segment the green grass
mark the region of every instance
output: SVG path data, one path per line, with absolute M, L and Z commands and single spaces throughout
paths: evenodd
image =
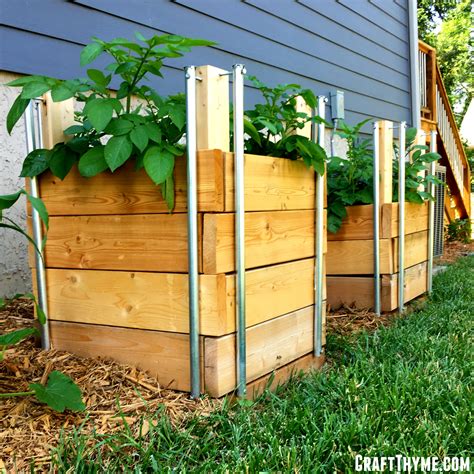
M 138 472 L 260 472 L 313 472 L 354 471 L 354 454 L 370 455 L 445 456 L 469 456 L 474 443 L 471 421 L 473 358 L 472 347 L 474 304 L 474 257 L 467 257 L 457 262 L 435 278 L 434 295 L 422 309 L 372 334 L 362 333 L 350 338 L 328 338 L 328 354 L 334 361 L 331 369 L 294 379 L 276 394 L 266 393 L 254 404 L 245 403 L 232 407 L 226 406 L 207 417 L 195 417 L 178 428 L 172 427 L 165 416 L 156 415 L 157 425 L 142 439 L 136 439 L 127 427 L 121 434 L 84 436 L 77 431 L 71 436 L 62 440 L 54 455 L 55 468 L 62 471 L 72 468 L 71 472 L 119 471 Z

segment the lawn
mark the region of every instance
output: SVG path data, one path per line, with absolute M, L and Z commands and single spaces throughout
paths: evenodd
M 61 470 L 86 471 L 187 472 L 191 471 L 228 472 L 313 472 L 354 471 L 354 455 L 469 456 L 474 445 L 471 421 L 473 358 L 472 345 L 474 305 L 474 256 L 460 260 L 434 279 L 434 295 L 422 308 L 372 333 L 362 332 L 352 336 L 341 337 L 329 336 L 327 351 L 330 364 L 325 370 L 296 378 L 279 390 L 277 394 L 266 393 L 254 403 L 244 402 L 231 407 L 227 404 L 207 417 L 192 417 L 176 428 L 161 413 L 145 424 L 150 428 L 146 435 L 137 439 L 127 427 L 120 434 L 83 436 L 78 431 L 61 441 L 53 456 L 55 468 Z

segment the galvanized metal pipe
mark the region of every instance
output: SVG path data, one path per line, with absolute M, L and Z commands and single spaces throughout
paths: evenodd
M 315 281 L 314 336 L 314 356 L 319 357 L 322 353 L 322 341 L 323 301 L 323 261 L 324 223 L 324 202 L 325 176 L 316 173 L 316 186 L 315 207 L 316 211 L 315 222 L 315 268 L 314 277 Z M 324 96 L 318 96 L 318 115 L 325 120 L 325 105 L 328 99 Z M 325 146 L 325 124 L 321 122 L 318 126 L 318 143 L 323 149 Z
M 379 133 L 379 123 L 374 121 L 373 128 L 373 143 L 374 147 L 373 156 L 373 247 L 374 269 L 374 311 L 379 317 L 381 314 L 381 297 L 380 264 L 380 181 L 380 156 Z
M 198 268 L 198 224 L 197 201 L 197 160 L 196 99 L 196 70 L 194 66 L 185 67 L 186 107 L 186 119 L 187 165 L 187 203 L 188 261 L 189 320 L 191 397 L 197 399 L 200 395 L 200 359 L 199 336 L 199 291 Z
M 406 142 L 406 122 L 402 121 L 400 125 L 399 146 L 399 181 L 398 185 L 399 207 L 399 226 L 398 231 L 399 235 L 398 248 L 398 264 L 399 268 L 398 283 L 398 301 L 399 313 L 403 313 L 404 309 L 404 286 L 405 266 L 404 268 L 405 254 L 405 164 Z
M 429 202 L 429 228 L 428 251 L 428 262 L 427 283 L 428 293 L 432 294 L 433 270 L 434 242 L 434 220 L 435 202 L 431 200 Z M 437 131 L 432 130 L 430 134 L 430 152 L 437 152 Z M 429 172 L 433 177 L 435 174 L 435 170 L 436 164 L 433 160 L 430 164 Z M 430 182 L 428 191 L 434 198 L 435 194 L 435 187 L 434 183 Z
M 235 219 L 236 285 L 237 347 L 236 360 L 237 372 L 237 395 L 244 398 L 246 394 L 246 312 L 245 269 L 245 213 L 244 190 L 244 82 L 245 66 L 237 63 L 233 68 L 233 128 L 234 141 Z
M 32 221 L 33 239 L 37 247 L 41 251 L 35 250 L 35 259 L 36 279 L 38 304 L 46 316 L 46 320 L 45 324 L 40 325 L 41 343 L 44 349 L 50 349 L 50 338 L 48 312 L 48 307 L 46 277 L 44 263 L 42 256 L 43 231 L 41 219 L 37 211 L 32 207 Z M 37 100 L 32 100 L 26 110 L 25 119 L 25 126 L 27 146 L 28 153 L 38 148 L 43 148 L 41 111 L 40 109 L 41 101 Z M 30 192 L 33 197 L 40 198 L 37 177 L 30 178 Z

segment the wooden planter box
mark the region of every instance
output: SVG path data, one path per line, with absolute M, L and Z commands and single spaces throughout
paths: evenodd
M 327 278 L 328 303 L 335 309 L 343 305 L 354 305 L 360 308 L 372 308 L 374 303 L 373 254 L 373 205 L 361 205 L 348 208 L 348 216 L 337 234 L 328 233 Z M 428 203 L 420 204 L 406 203 L 405 210 L 406 219 L 405 224 L 405 303 L 427 291 L 428 229 Z M 388 203 L 381 206 L 380 247 L 380 266 L 382 277 L 381 301 L 382 311 L 392 311 L 398 307 L 398 203 Z
M 83 178 L 74 169 L 63 182 L 49 174 L 41 175 L 39 182 L 40 194 L 50 214 L 50 227 L 45 254 L 51 339 L 54 347 L 86 356 L 110 357 L 120 362 L 139 366 L 157 376 L 162 386 L 186 391 L 190 390 L 185 159 L 178 159 L 175 172 L 176 192 L 176 209 L 170 214 L 158 190 L 143 172 L 134 172 L 129 166 L 88 179 Z M 247 381 L 261 387 L 264 377 L 276 369 L 285 366 L 278 378 L 287 376 L 292 368 L 322 362 L 308 355 L 313 351 L 315 176 L 302 162 L 270 157 L 247 155 L 245 160 L 246 254 L 247 281 Z M 198 182 L 201 375 L 203 388 L 212 396 L 219 397 L 234 390 L 236 384 L 235 361 L 235 302 L 233 154 L 216 150 L 198 152 Z
M 373 308 L 374 303 L 373 252 L 373 205 L 360 205 L 347 208 L 348 214 L 337 234 L 328 233 L 327 272 L 327 282 L 328 302 L 332 308 L 338 308 L 343 305 L 354 305 L 359 308 Z M 381 121 L 379 126 L 380 132 L 380 197 L 381 205 L 380 238 L 381 304 L 381 311 L 392 311 L 398 307 L 398 203 L 392 203 L 392 194 L 393 124 L 387 121 Z M 405 303 L 427 291 L 428 230 L 429 226 L 428 203 L 416 204 L 406 202 L 405 207 L 405 282 L 404 295 Z M 418 144 L 424 144 L 421 134 L 417 140 Z

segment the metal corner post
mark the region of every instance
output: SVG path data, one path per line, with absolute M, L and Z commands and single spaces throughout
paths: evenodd
M 322 331 L 323 309 L 323 256 L 324 220 L 324 189 L 325 177 L 315 172 L 316 176 L 316 186 L 315 207 L 316 211 L 315 222 L 315 262 L 314 283 L 315 289 L 314 328 L 314 356 L 319 357 L 322 353 Z M 323 122 L 318 125 L 318 143 L 324 150 L 325 146 L 325 124 Z M 328 99 L 324 96 L 318 96 L 318 115 L 325 120 L 325 105 Z
M 190 345 L 191 397 L 197 399 L 200 395 L 200 360 L 199 337 L 199 291 L 198 268 L 198 243 L 197 200 L 197 163 L 196 96 L 196 70 L 194 66 L 185 67 L 186 114 L 187 168 L 187 197 L 188 257 L 189 323 Z
M 245 66 L 237 63 L 233 68 L 233 120 L 234 150 L 235 194 L 235 240 L 236 280 L 237 306 L 236 310 L 237 320 L 237 349 L 236 353 L 237 359 L 236 363 L 237 369 L 237 396 L 246 397 L 246 329 L 245 250 L 245 213 L 244 190 L 244 82 Z
M 381 297 L 380 262 L 380 153 L 379 130 L 379 123 L 374 121 L 373 128 L 373 144 L 374 148 L 373 153 L 373 234 L 373 240 L 374 246 L 373 250 L 374 258 L 374 310 L 377 316 L 381 316 Z
M 429 201 L 429 225 L 428 248 L 428 260 L 427 283 L 427 289 L 429 294 L 432 294 L 433 272 L 434 239 L 434 220 L 435 202 L 432 200 Z M 437 152 L 437 131 L 432 130 L 430 134 L 430 152 Z M 434 160 L 430 165 L 429 173 L 433 176 L 435 175 L 436 162 Z M 435 190 L 435 186 L 433 182 L 430 182 L 428 191 L 434 198 Z
M 404 309 L 404 304 L 405 268 L 404 264 L 405 260 L 405 164 L 406 142 L 406 122 L 400 122 L 399 141 L 399 156 L 398 191 L 399 203 L 398 250 L 398 265 L 399 269 L 398 282 L 398 301 L 399 313 L 403 313 Z
M 50 348 L 50 338 L 48 312 L 47 289 L 45 268 L 42 253 L 35 251 L 35 264 L 38 304 L 46 316 L 46 320 L 45 324 L 40 325 L 41 341 L 42 346 L 45 350 Z M 35 149 L 43 147 L 41 110 L 40 109 L 41 100 L 32 100 L 28 106 L 25 116 L 25 126 L 27 146 L 27 152 L 29 153 Z M 37 211 L 33 207 L 32 212 L 32 220 L 33 240 L 38 248 L 42 250 L 43 236 L 42 222 Z M 36 198 L 40 198 L 37 177 L 30 178 L 31 195 Z

